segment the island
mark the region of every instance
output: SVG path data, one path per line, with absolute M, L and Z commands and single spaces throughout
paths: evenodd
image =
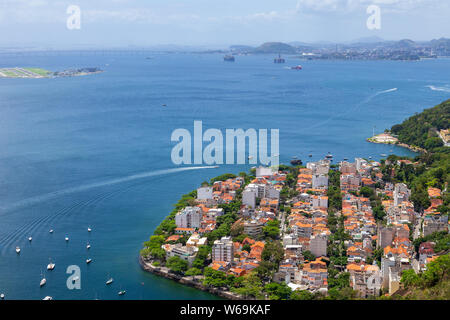
M 99 73 L 104 72 L 101 69 L 93 67 L 82 68 L 74 69 L 70 69 L 62 71 L 51 71 L 40 68 L 27 68 L 15 67 L 13 68 L 0 68 L 0 78 L 49 78 L 64 77 L 81 76 Z
M 414 159 L 392 155 L 378 162 L 362 158 L 333 164 L 327 159 L 290 166 L 281 165 L 277 168 L 260 167 L 236 174 L 225 174 L 205 182 L 197 189 L 181 197 L 172 211 L 155 230 L 140 252 L 139 261 L 143 269 L 158 275 L 229 299 L 304 300 L 382 299 L 450 299 L 450 238 L 448 224 L 450 197 L 448 190 L 450 166 L 450 151 L 435 133 L 450 128 L 450 99 L 391 128 L 399 142 L 423 148 L 427 152 L 418 154 Z

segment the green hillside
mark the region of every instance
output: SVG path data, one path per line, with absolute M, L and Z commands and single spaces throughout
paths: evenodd
M 391 128 L 391 133 L 397 135 L 400 141 L 409 145 L 419 146 L 428 150 L 434 150 L 442 146 L 443 144 L 442 140 L 437 136 L 436 130 L 446 129 L 450 128 L 450 100 L 448 100 L 432 108 L 426 109 L 421 114 L 416 114 L 403 122 L 403 123 L 395 125 Z

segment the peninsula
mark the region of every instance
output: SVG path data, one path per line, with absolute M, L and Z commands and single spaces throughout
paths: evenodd
M 72 69 L 61 71 L 51 71 L 40 68 L 27 68 L 16 67 L 12 68 L 0 68 L 0 78 L 49 78 L 62 77 L 81 76 L 99 73 L 104 71 L 97 68 L 84 68 Z
M 281 165 L 277 168 L 258 167 L 238 174 L 226 174 L 204 182 L 199 188 L 181 197 L 174 209 L 161 223 L 141 250 L 139 260 L 144 270 L 229 299 L 288 299 L 301 300 L 324 299 L 449 299 L 450 237 L 448 231 L 448 220 L 450 197 L 448 190 L 450 157 L 449 150 L 435 134 L 436 130 L 447 130 L 450 126 L 450 99 L 435 108 L 429 109 L 392 128 L 401 143 L 418 146 L 428 151 L 413 159 L 391 155 L 379 162 L 358 158 L 352 162 L 344 161 L 334 165 L 327 159 L 296 166 Z

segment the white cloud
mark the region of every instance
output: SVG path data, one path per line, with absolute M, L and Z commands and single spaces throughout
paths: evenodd
M 297 12 L 306 13 L 342 12 L 351 12 L 355 10 L 359 10 L 373 4 L 377 5 L 389 11 L 407 11 L 417 9 L 423 7 L 428 7 L 443 6 L 448 7 L 448 2 L 440 0 L 298 0 L 296 8 Z

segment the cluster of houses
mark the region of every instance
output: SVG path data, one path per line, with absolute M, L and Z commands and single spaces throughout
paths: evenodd
M 217 206 L 234 201 L 238 190 L 242 190 L 242 201 L 238 219 L 232 227 L 239 226 L 248 237 L 239 242 L 228 235 L 213 242 L 210 268 L 240 277 L 259 266 L 264 248 L 263 229 L 269 221 L 278 219 L 281 223 L 280 232 L 284 253 L 284 257 L 273 280 L 277 282 L 284 282 L 294 290 L 298 289 L 324 293 L 328 291 L 327 250 L 330 240 L 330 231 L 328 227 L 328 196 L 330 161 L 325 159 L 315 162 L 307 163 L 306 168 L 299 169 L 295 187 L 296 195 L 284 202 L 291 212 L 279 212 L 280 202 L 280 193 L 286 184 L 287 173 L 262 167 L 256 169 L 255 178 L 246 185 L 244 177 L 237 177 L 198 188 L 196 205 L 186 207 L 175 215 L 176 233 L 169 237 L 163 247 L 168 257 L 177 256 L 191 263 L 195 259 L 199 246 L 207 244 L 207 234 L 216 229 L 216 219 L 224 214 L 224 210 Z M 383 183 L 380 163 L 359 158 L 352 163 L 345 161 L 339 163 L 342 210 L 336 213 L 337 217 L 344 216 L 344 229 L 349 238 L 344 241 L 348 265 L 337 266 L 343 272 L 348 272 L 350 276 L 350 286 L 362 297 L 378 295 L 382 289 L 392 295 L 399 289 L 402 271 L 413 268 L 417 272 L 423 271 L 428 263 L 436 258 L 433 242 L 421 243 L 418 256 L 409 236 L 428 235 L 437 231 L 448 231 L 448 217 L 439 213 L 437 209 L 442 203 L 441 190 L 434 188 L 427 189 L 431 203 L 422 215 L 416 212 L 410 199 L 412 191 L 403 183 Z M 376 222 L 370 198 L 361 191 L 361 187 L 369 187 L 383 199 L 382 204 L 386 214 L 386 223 Z M 382 250 L 381 267 L 373 257 L 375 249 Z M 177 243 L 180 237 L 189 236 L 185 244 Z
M 297 179 L 296 190 L 298 194 L 294 199 L 290 199 L 291 213 L 286 219 L 287 229 L 283 236 L 284 259 L 280 265 L 279 270 L 275 275 L 275 281 L 284 281 L 292 289 L 326 292 L 328 285 L 328 275 L 326 263 L 321 258 L 327 256 L 327 245 L 330 232 L 327 226 L 327 219 L 328 199 L 327 195 L 330 164 L 330 160 L 323 160 L 308 163 L 306 168 L 300 168 Z M 308 261 L 305 257 L 306 250 L 316 257 L 313 261 Z

